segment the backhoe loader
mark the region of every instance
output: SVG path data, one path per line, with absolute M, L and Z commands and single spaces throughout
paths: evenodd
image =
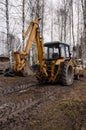
M 25 50 L 21 52 L 20 51 L 14 52 L 15 62 L 13 68 L 13 70 L 15 74 L 22 73 L 24 74 L 24 69 L 26 65 L 27 61 L 27 57 L 30 51 L 30 49 L 35 39 L 36 42 L 38 54 L 38 63 L 33 65 L 32 64 L 32 69 L 35 75 L 35 76 L 40 83 L 52 82 L 56 82 L 59 81 L 64 85 L 71 85 L 73 83 L 74 77 L 75 76 L 77 77 L 79 74 L 79 68 L 78 68 L 76 63 L 74 59 L 71 58 L 70 49 L 69 45 L 58 41 L 54 42 L 44 43 L 43 39 L 44 38 L 40 37 L 40 32 L 39 23 L 40 19 L 36 19 L 33 23 L 32 21 L 30 25 L 28 28 L 23 37 L 24 37 L 24 40 L 28 34 L 29 33 L 30 33 L 26 46 Z

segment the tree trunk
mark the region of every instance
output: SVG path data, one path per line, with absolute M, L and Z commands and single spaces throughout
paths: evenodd
M 86 60 L 86 0 L 82 1 L 84 0 L 81 0 L 82 8 L 83 12 L 83 16 L 84 26 L 84 38 L 83 36 L 84 40 L 84 44 L 82 46 L 83 50 L 82 48 L 82 52 L 83 60 Z
M 9 40 L 9 17 L 8 4 L 8 0 L 6 0 L 6 19 L 7 31 L 7 39 L 8 51 L 8 55 L 10 60 L 9 61 L 9 66 L 12 70 L 12 57 L 11 44 Z
M 79 1 L 77 7 L 78 5 L 78 18 L 77 31 L 77 58 L 79 58 Z
M 84 7 L 84 31 L 85 43 L 84 42 L 85 46 L 85 61 L 86 59 L 86 0 L 84 2 L 85 9 Z
M 43 29 L 44 17 L 44 0 L 43 0 L 42 7 L 42 13 L 41 26 L 41 34 L 43 38 Z
M 22 36 L 23 36 L 24 32 L 24 28 L 25 20 L 25 0 L 23 0 L 22 3 Z M 22 49 L 24 50 L 24 41 L 23 37 L 22 38 L 23 45 Z
M 72 22 L 72 35 L 73 41 L 73 45 L 75 48 L 75 43 L 74 30 L 74 22 L 73 17 L 74 19 L 73 12 L 73 0 L 72 1 L 71 9 L 72 7 L 71 11 L 72 9 L 72 20 L 71 18 Z M 73 58 L 74 56 L 74 51 L 73 53 Z
M 51 0 L 51 41 L 53 41 L 53 1 Z

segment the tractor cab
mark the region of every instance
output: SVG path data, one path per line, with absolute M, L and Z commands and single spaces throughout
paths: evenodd
M 69 45 L 61 42 L 55 41 L 57 42 L 49 42 L 44 44 L 45 52 L 45 60 L 56 60 L 62 58 L 70 58 L 70 52 Z

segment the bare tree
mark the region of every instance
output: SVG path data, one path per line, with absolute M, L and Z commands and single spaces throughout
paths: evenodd
M 60 40 L 64 42 L 68 42 L 71 46 L 75 46 L 77 42 L 79 44 L 80 44 L 80 40 L 82 33 L 83 30 L 85 35 L 86 35 L 85 31 L 86 29 L 84 31 L 83 29 L 86 28 L 85 19 L 85 0 L 68 0 L 70 1 L 65 0 L 61 0 L 61 4 L 59 4 L 59 8 L 57 3 L 57 6 L 55 2 L 54 7 L 54 8 L 50 6 L 52 6 L 47 0 L 47 2 L 44 0 L 27 0 L 29 1 L 21 0 L 15 2 L 15 0 L 11 1 L 12 0 L 3 0 L 5 1 L 1 2 L 0 3 L 1 4 L 5 5 L 5 7 L 0 7 L 1 12 L 0 17 L 1 19 L 0 20 L 2 20 L 5 22 L 7 31 L 8 33 L 5 35 L 13 34 L 11 35 L 19 36 L 22 42 L 22 38 L 21 38 L 29 23 L 35 19 L 40 17 L 42 18 L 40 26 L 42 36 L 44 33 L 44 38 L 47 39 L 51 39 L 55 40 L 55 37 Z M 82 20 L 82 16 L 80 14 L 81 5 L 82 5 L 83 14 L 84 28 L 83 25 L 79 22 Z M 9 50 L 7 51 L 11 50 L 10 45 L 12 43 L 7 41 L 7 45 L 9 46 Z M 50 7 L 53 8 L 52 18 L 51 20 L 51 16 Z M 77 8 L 77 10 L 76 14 L 74 13 L 75 9 L 75 4 Z M 25 46 L 24 40 L 22 45 L 21 43 L 21 45 L 24 50 L 24 44 Z M 32 48 L 32 53 L 34 52 L 34 48 L 36 48 L 34 45 Z M 77 19 L 77 23 L 79 24 L 75 24 L 75 16 Z M 54 22 L 49 23 L 49 19 Z M 6 32 L 5 28 L 3 32 L 6 33 Z M 6 13 L 4 13 L 5 9 L 6 7 Z M 82 2 L 82 4 L 81 4 L 78 2 Z M 81 27 L 82 29 L 80 32 Z M 9 37 L 7 36 L 8 38 L 9 40 Z M 9 9 L 8 7 L 9 4 Z M 52 37 L 53 35 L 53 38 L 50 37 Z M 78 53 L 78 48 L 77 51 Z M 51 35 L 52 32 L 52 36 Z M 47 33 L 47 37 L 46 35 Z M 85 47 L 85 44 L 84 45 Z M 83 52 L 84 54 L 84 51 Z
M 7 31 L 7 38 L 8 50 L 10 53 L 10 49 L 9 38 L 9 18 L 8 5 L 8 0 L 6 0 L 6 19 Z
M 9 60 L 10 58 L 9 62 L 9 66 L 12 70 L 12 57 L 11 44 L 9 41 L 9 12 L 8 8 L 9 2 L 10 1 L 6 0 L 6 18 L 7 30 L 7 40 L 8 50 Z
M 86 0 L 81 0 L 82 5 L 83 15 L 84 27 L 83 33 L 84 35 L 84 43 L 82 45 L 82 51 L 83 55 L 82 53 L 83 57 L 83 60 L 86 60 Z
M 80 35 L 79 29 L 80 25 L 79 20 L 79 16 L 80 12 L 79 7 L 80 2 L 79 4 L 80 1 L 78 1 L 77 4 L 77 15 L 78 19 L 77 22 L 78 20 L 77 25 L 77 50 L 76 48 L 77 53 L 76 57 L 79 58 L 79 54 L 80 50 L 79 52 L 80 44 L 79 46 L 80 40 L 79 34 Z
M 43 30 L 44 18 L 44 12 L 45 0 L 43 0 L 42 3 L 42 15 L 41 19 L 42 17 L 41 24 L 41 29 L 42 27 L 41 31 L 42 37 L 43 35 Z
M 44 0 L 43 1 L 41 0 L 34 0 L 34 2 L 31 0 L 29 0 L 28 6 L 29 6 L 30 22 L 31 21 L 32 21 L 37 18 L 42 18 L 40 22 L 40 32 L 42 36 L 43 34 L 43 24 L 44 10 Z M 29 58 L 31 62 L 31 64 L 35 62 L 36 60 L 34 59 L 37 59 L 37 55 L 36 44 L 33 44 L 30 52 L 30 57 Z
M 24 28 L 25 20 L 25 0 L 22 0 L 22 35 L 23 36 L 24 32 L 25 28 L 24 30 L 25 26 Z M 24 41 L 23 37 L 22 37 L 23 45 L 22 49 L 23 48 L 24 50 Z

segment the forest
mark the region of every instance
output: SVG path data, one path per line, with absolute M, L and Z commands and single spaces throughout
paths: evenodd
M 44 40 L 44 42 L 57 41 L 65 42 L 69 44 L 71 48 L 71 52 L 73 56 L 77 58 L 81 58 L 84 60 L 86 60 L 86 0 L 46 0 L 20 0 L 17 1 L 13 0 L 2 0 L 4 1 L 0 1 L 0 55 L 6 55 L 10 56 L 10 52 L 13 52 L 19 49 L 23 51 L 26 45 L 26 40 L 23 39 L 22 36 L 26 30 L 31 21 L 33 21 L 37 18 L 41 18 L 40 26 L 41 36 L 43 36 Z M 31 57 L 31 62 L 33 62 L 35 54 L 35 44 L 32 45 L 30 57 Z

